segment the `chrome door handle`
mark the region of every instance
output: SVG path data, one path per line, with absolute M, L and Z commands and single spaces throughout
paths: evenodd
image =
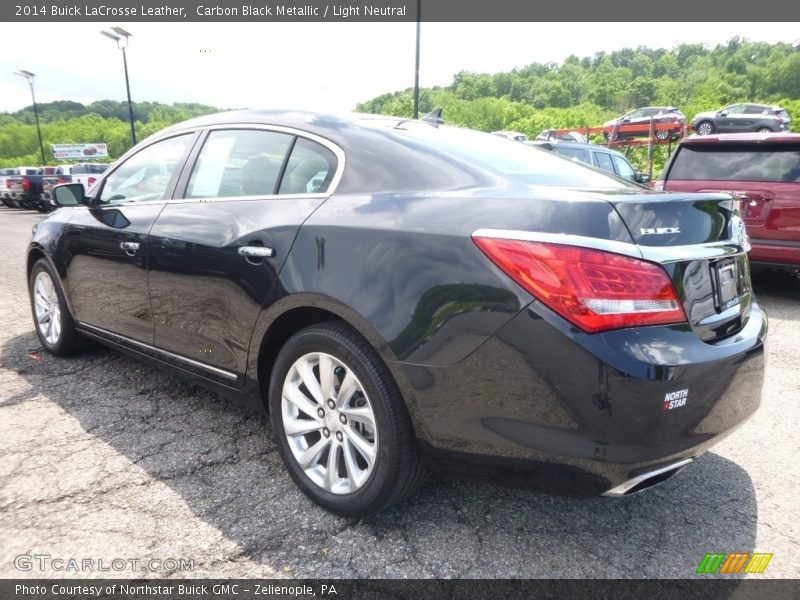
M 239 255 L 249 258 L 253 258 L 260 259 L 274 256 L 275 252 L 273 248 L 261 246 L 243 246 L 238 249 Z
M 141 245 L 139 242 L 134 242 L 126 241 L 120 243 L 120 248 L 124 250 L 126 254 L 131 255 L 135 254 L 139 250 Z

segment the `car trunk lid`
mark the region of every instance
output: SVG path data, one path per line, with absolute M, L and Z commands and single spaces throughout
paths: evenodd
M 683 194 L 629 193 L 615 194 L 607 198 L 628 228 L 631 237 L 644 259 L 661 264 L 670 277 L 683 305 L 690 326 L 701 339 L 711 342 L 734 334 L 742 328 L 747 320 L 752 300 L 749 266 L 746 255 L 749 245 L 739 210 L 739 201 L 728 195 L 718 194 Z

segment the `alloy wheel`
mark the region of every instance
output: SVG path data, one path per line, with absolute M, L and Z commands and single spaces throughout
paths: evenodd
M 366 483 L 375 466 L 379 444 L 374 412 L 363 386 L 351 368 L 330 354 L 314 352 L 301 356 L 290 367 L 283 384 L 281 403 L 281 416 L 284 433 L 293 456 L 307 477 L 316 485 L 331 493 L 341 495 L 355 492 Z
M 704 122 L 697 126 L 697 133 L 700 135 L 709 135 L 713 132 L 711 123 Z
M 46 271 L 40 271 L 36 276 L 34 286 L 34 308 L 38 327 L 42 336 L 48 344 L 54 345 L 59 341 L 62 327 L 60 302 L 52 278 Z

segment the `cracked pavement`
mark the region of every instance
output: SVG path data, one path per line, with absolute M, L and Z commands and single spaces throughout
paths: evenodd
M 771 320 L 767 382 L 761 407 L 754 418 L 675 478 L 642 494 L 621 500 L 565 497 L 458 477 L 433 477 L 411 500 L 366 520 L 336 518 L 312 503 L 295 487 L 283 467 L 264 419 L 185 381 L 139 361 L 100 347 L 66 360 L 46 355 L 33 330 L 24 274 L 24 256 L 32 225 L 43 216 L 3 206 L 0 210 L 0 298 L 0 577 L 161 577 L 170 572 L 119 571 L 110 573 L 15 569 L 14 558 L 21 554 L 48 554 L 52 557 L 101 560 L 182 558 L 194 560 L 194 570 L 172 576 L 353 578 L 359 577 L 690 577 L 706 552 L 770 552 L 775 555 L 762 577 L 800 577 L 800 469 L 797 462 L 800 400 L 800 280 L 778 273 L 755 278 L 756 291 Z

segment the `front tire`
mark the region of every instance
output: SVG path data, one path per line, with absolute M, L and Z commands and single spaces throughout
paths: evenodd
M 308 327 L 294 335 L 282 348 L 273 367 L 269 393 L 270 418 L 274 437 L 286 467 L 294 481 L 311 499 L 332 512 L 349 517 L 362 517 L 381 510 L 407 497 L 422 481 L 424 471 L 421 465 L 410 419 L 402 397 L 388 369 L 372 346 L 348 326 L 338 321 Z
M 772 129 L 768 127 L 764 126 L 766 127 L 762 127 L 757 130 L 758 133 L 771 133 L 772 131 Z
M 78 333 L 71 315 L 60 285 L 60 280 L 48 261 L 43 258 L 37 261 L 34 265 L 29 278 L 29 295 L 34 323 L 39 340 L 48 352 L 57 356 L 68 356 L 82 351 L 89 345 L 89 341 Z

